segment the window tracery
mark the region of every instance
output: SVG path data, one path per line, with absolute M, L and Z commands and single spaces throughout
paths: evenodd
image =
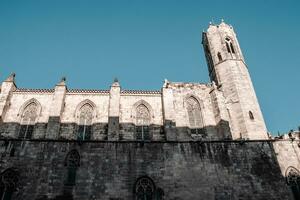
M 290 187 L 292 191 L 295 198 L 296 199 L 300 199 L 300 173 L 297 169 L 293 167 L 289 167 L 286 173 L 286 179 L 287 183 Z
M 140 104 L 136 109 L 136 135 L 138 140 L 150 140 L 149 126 L 150 124 L 150 113 L 148 109 L 144 104 Z
M 79 117 L 78 137 L 79 140 L 89 140 L 91 136 L 91 132 L 93 115 L 93 107 L 89 104 L 87 103 L 82 106 L 79 111 L 80 112 Z
M 153 200 L 154 198 L 155 186 L 153 182 L 150 178 L 146 177 L 142 177 L 137 180 L 135 187 L 136 200 Z
M 220 62 L 223 60 L 222 57 L 221 53 L 219 51 L 217 54 L 219 61 Z
M 252 112 L 253 111 L 249 111 L 249 118 L 252 120 L 254 120 L 254 116 Z
M 30 139 L 32 136 L 34 128 L 34 125 L 36 121 L 37 117 L 38 109 L 38 105 L 34 102 L 33 102 L 26 106 L 26 107 L 23 112 L 21 120 L 21 125 L 19 135 L 18 137 L 21 138 L 26 139 Z
M 191 97 L 186 100 L 187 105 L 187 109 L 189 121 L 189 125 L 191 129 L 192 134 L 199 134 L 203 133 L 203 122 L 201 110 L 199 102 L 193 97 Z

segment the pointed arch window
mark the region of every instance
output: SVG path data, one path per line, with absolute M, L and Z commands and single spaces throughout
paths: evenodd
M 82 106 L 79 111 L 79 124 L 77 138 L 79 140 L 88 140 L 91 138 L 92 128 L 93 109 L 93 107 L 89 104 L 87 103 Z
M 231 39 L 227 37 L 228 38 L 225 38 L 226 47 L 229 54 L 230 53 L 235 54 L 235 50 L 233 46 L 233 44 Z
M 136 181 L 135 188 L 135 192 L 136 200 L 153 200 L 155 196 L 155 186 L 153 181 L 148 177 L 141 177 Z
M 71 150 L 67 155 L 65 161 L 65 165 L 67 168 L 67 174 L 66 178 L 65 185 L 71 186 L 75 185 L 76 179 L 76 172 L 78 168 L 80 165 L 80 156 L 77 150 Z
M 300 173 L 297 169 L 293 167 L 289 167 L 286 172 L 286 179 L 287 183 L 290 187 L 293 193 L 295 199 L 300 199 Z
M 28 139 L 32 138 L 34 127 L 37 117 L 38 105 L 34 102 L 33 102 L 26 106 L 23 112 L 21 120 L 21 124 L 20 128 L 19 135 L 18 137 L 24 139 Z
M 150 113 L 148 109 L 144 104 L 140 104 L 136 109 L 136 136 L 137 140 L 148 140 L 152 139 L 150 137 L 149 129 L 150 121 Z
M 192 135 L 193 134 L 202 134 L 204 133 L 203 126 L 203 122 L 201 110 L 199 102 L 193 97 L 191 97 L 187 99 L 187 109 L 189 121 L 189 123 Z
M 15 190 L 16 190 L 19 180 L 19 176 L 18 172 L 13 169 L 7 169 L 1 174 L 0 179 L 0 199 L 3 200 L 10 200 L 12 199 L 12 195 Z

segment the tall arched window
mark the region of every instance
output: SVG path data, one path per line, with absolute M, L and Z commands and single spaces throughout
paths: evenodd
M 16 171 L 12 169 L 7 169 L 1 174 L 0 179 L 0 199 L 3 200 L 11 200 L 13 192 L 16 190 L 18 182 L 19 182 L 19 173 Z
M 230 53 L 235 54 L 235 50 L 234 49 L 233 44 L 230 38 L 226 37 L 228 38 L 225 38 L 226 47 L 229 54 Z
M 88 140 L 91 138 L 91 134 L 93 113 L 93 107 L 89 104 L 87 103 L 82 106 L 79 111 L 79 120 L 78 135 L 78 140 Z
M 187 104 L 187 109 L 189 121 L 189 123 L 192 135 L 193 134 L 202 134 L 204 130 L 203 129 L 203 122 L 201 110 L 199 102 L 193 97 L 189 97 L 186 102 Z
M 300 199 L 300 173 L 297 169 L 293 167 L 289 167 L 286 172 L 286 177 L 287 183 L 290 187 L 293 193 L 295 199 Z
M 135 187 L 135 191 L 134 189 L 136 200 L 153 200 L 155 196 L 155 187 L 154 183 L 150 178 L 145 176 L 146 177 L 140 177 L 136 182 Z
M 77 169 L 80 165 L 80 156 L 77 150 L 71 150 L 67 155 L 65 161 L 65 165 L 67 168 L 67 173 L 65 185 L 67 185 L 71 186 L 75 185 L 76 179 L 76 173 Z
M 22 114 L 21 119 L 21 124 L 18 138 L 29 139 L 32 137 L 35 123 L 36 122 L 38 107 L 36 103 L 34 101 L 26 106 Z
M 136 136 L 137 140 L 148 140 L 152 139 L 150 137 L 149 129 L 150 121 L 150 113 L 148 109 L 144 104 L 140 104 L 136 109 Z

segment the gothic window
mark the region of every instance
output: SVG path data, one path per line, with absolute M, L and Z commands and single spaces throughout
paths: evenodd
M 293 167 L 289 167 L 287 171 L 286 172 L 286 177 L 287 183 L 290 187 L 293 193 L 295 199 L 300 199 L 300 173 L 297 169 Z
M 36 103 L 34 102 L 33 102 L 26 106 L 26 107 L 23 112 L 22 116 L 20 129 L 18 137 L 24 139 L 29 139 L 31 138 L 33 134 L 34 126 L 37 116 L 38 107 Z
M 135 191 L 136 200 L 153 200 L 155 195 L 155 186 L 153 182 L 150 178 L 146 177 L 141 177 L 136 181 L 135 188 L 134 193 Z
M 19 175 L 15 170 L 11 169 L 7 169 L 1 174 L 0 179 L 0 199 L 3 200 L 11 200 L 13 192 L 16 190 L 18 182 L 19 182 Z
M 189 123 L 192 135 L 193 134 L 202 134 L 203 132 L 203 122 L 200 105 L 198 101 L 193 97 L 191 97 L 186 100 L 187 105 L 187 109 L 189 121 Z
M 217 53 L 217 54 L 219 61 L 222 61 L 222 56 L 220 52 Z
M 65 185 L 67 185 L 71 186 L 75 185 L 76 179 L 76 173 L 77 169 L 80 165 L 80 156 L 77 150 L 71 150 L 67 155 L 65 160 L 65 164 L 67 168 L 67 173 Z
M 249 118 L 252 120 L 254 120 L 254 116 L 252 112 L 250 110 L 249 113 Z
M 144 104 L 140 104 L 136 109 L 136 136 L 137 140 L 148 140 L 152 139 L 150 137 L 149 127 L 150 123 L 150 113 L 148 109 Z
M 78 136 L 77 134 L 78 140 L 88 140 L 91 138 L 91 134 L 93 113 L 93 109 L 91 105 L 87 103 L 82 106 L 79 111 L 79 119 Z
M 226 47 L 229 54 L 230 53 L 235 54 L 235 50 L 234 49 L 233 44 L 230 38 L 226 37 L 228 38 L 225 38 Z

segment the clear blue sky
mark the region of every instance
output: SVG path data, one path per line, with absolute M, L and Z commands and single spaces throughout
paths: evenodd
M 296 129 L 300 122 L 300 91 L 299 87 L 300 63 L 300 3 L 296 1 L 253 0 L 245 1 L 216 1 L 137 0 L 133 1 L 119 0 L 109 0 L 105 1 L 97 0 L 22 0 L 18 1 L 10 0 L 0 0 L 0 81 L 4 80 L 11 72 L 16 72 L 17 86 L 29 88 L 52 88 L 62 76 L 66 76 L 68 88 L 85 88 L 108 89 L 114 77 L 118 77 L 121 83 L 122 88 L 131 89 L 160 89 L 164 78 L 174 81 L 208 82 L 208 74 L 201 42 L 201 32 L 207 28 L 209 21 L 220 22 L 222 17 L 228 23 L 233 25 L 236 31 L 247 62 L 266 122 L 269 131 L 275 133 Z

